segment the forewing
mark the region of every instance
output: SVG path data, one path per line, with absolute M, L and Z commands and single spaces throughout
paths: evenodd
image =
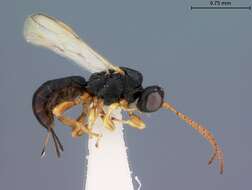
M 35 14 L 27 17 L 24 25 L 24 36 L 27 41 L 33 44 L 47 48 L 55 52 L 60 55 L 72 60 L 80 66 L 91 72 L 98 72 L 108 70 L 108 69 L 117 70 L 118 68 L 110 63 L 104 58 L 87 45 L 84 41 L 82 41 L 78 35 L 68 26 L 61 21 L 43 14 L 39 13 L 40 14 Z

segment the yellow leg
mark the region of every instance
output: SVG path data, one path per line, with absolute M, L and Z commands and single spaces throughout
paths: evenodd
M 99 112 L 98 106 L 99 108 L 99 103 L 97 98 L 93 98 L 93 100 L 91 106 L 88 110 L 87 117 L 88 115 L 88 128 L 91 130 L 98 116 L 98 110 Z
M 106 114 L 103 117 L 102 116 L 105 127 L 111 130 L 114 130 L 115 128 L 113 121 L 111 117 L 112 112 L 118 108 L 123 109 L 121 110 L 125 111 L 129 113 L 132 112 L 136 110 L 135 108 L 129 108 L 128 106 L 128 102 L 126 100 L 122 100 L 118 103 L 114 103 L 110 105 Z M 127 124 L 131 125 L 132 126 L 136 126 L 134 122 L 139 122 L 140 126 L 143 127 L 142 123 L 140 122 L 140 118 L 134 115 L 128 122 Z
M 84 92 L 85 93 L 81 96 L 80 97 L 82 104 L 82 112 L 80 116 L 76 119 L 78 122 L 83 123 L 85 122 L 85 119 L 87 115 L 91 101 L 92 99 L 89 94 Z
M 101 118 L 103 118 L 103 122 L 105 127 L 110 130 L 114 130 L 115 128 L 114 124 L 112 120 L 111 115 L 113 111 L 120 107 L 120 104 L 118 103 L 114 103 L 110 105 L 108 109 L 107 113 L 105 113 L 104 117 Z
M 112 121 L 119 122 L 123 124 L 126 124 L 134 128 L 141 130 L 145 128 L 146 127 L 144 121 L 138 116 L 132 113 L 128 113 L 130 118 L 129 120 L 120 120 L 116 118 L 112 117 L 112 119 L 111 117 Z
M 103 101 L 99 99 L 98 100 L 95 96 L 95 98 L 93 98 L 92 103 L 87 110 L 87 114 L 88 120 L 87 127 L 91 132 L 93 128 L 93 126 L 95 123 L 95 122 L 100 114 L 100 112 L 102 112 L 103 105 Z M 99 141 L 102 136 L 102 134 L 96 134 L 99 135 L 95 137 L 97 138 L 96 147 L 100 146 L 99 145 Z
M 79 117 L 76 118 L 77 121 L 81 123 L 84 123 L 85 121 L 85 117 L 87 116 L 89 105 L 90 107 L 90 103 L 92 99 L 89 94 L 84 92 L 84 93 L 81 97 L 80 95 L 80 99 L 82 103 L 82 112 Z
M 119 121 L 119 119 L 109 116 L 103 111 L 105 110 L 102 110 L 99 114 L 99 116 L 102 120 L 105 127 L 110 130 L 113 131 L 115 129 L 115 125 L 114 121 Z
M 113 130 L 115 129 L 115 126 L 114 121 L 121 122 L 121 123 L 130 125 L 132 127 L 140 129 L 144 129 L 145 127 L 145 126 L 144 122 L 140 119 L 140 117 L 134 114 L 133 115 L 133 111 L 135 111 L 135 108 L 129 108 L 128 106 L 128 102 L 124 100 L 122 100 L 118 103 L 114 103 L 109 106 L 107 113 L 104 113 L 104 111 L 102 116 L 104 124 L 108 129 Z M 111 117 L 112 112 L 118 108 L 119 108 L 127 112 L 130 118 L 129 120 L 119 120 L 115 118 Z
M 76 125 L 77 121 L 74 119 L 70 119 L 72 118 L 63 115 L 64 112 L 73 107 L 76 105 L 81 104 L 80 99 L 76 99 L 76 100 L 65 102 L 63 102 L 54 107 L 53 112 L 54 116 L 65 125 L 73 128 L 73 129 L 75 128 L 77 124 Z
M 81 123 L 85 123 L 85 119 L 87 116 L 87 114 L 89 109 L 90 103 L 92 99 L 88 93 L 85 93 L 81 96 L 80 97 L 82 104 L 82 112 L 79 117 L 76 118 L 77 121 Z
M 204 137 L 211 145 L 213 149 L 213 154 L 209 160 L 208 163 L 210 165 L 214 159 L 219 160 L 220 164 L 220 173 L 222 174 L 224 170 L 224 156 L 222 151 L 215 138 L 211 132 L 207 129 L 203 127 L 198 123 L 194 121 L 190 118 L 182 113 L 177 111 L 172 105 L 167 102 L 164 102 L 162 106 L 162 107 L 171 111 L 175 113 L 180 119 L 184 121 L 188 124 Z
M 89 106 L 85 108 L 84 109 L 85 105 L 83 105 L 83 110 L 86 110 L 87 120 L 88 121 L 86 127 L 90 130 L 92 130 L 94 124 L 99 115 L 100 110 L 101 112 L 100 106 L 101 108 L 101 102 L 96 98 L 94 98 L 92 102 L 91 106 Z
M 138 116 L 132 113 L 129 113 L 130 119 L 125 121 L 124 122 L 124 123 L 129 125 L 140 130 L 144 129 L 146 127 L 144 121 Z
M 65 125 L 71 127 L 72 129 L 72 136 L 75 137 L 79 136 L 79 134 L 87 133 L 89 136 L 94 137 L 98 137 L 99 135 L 90 131 L 90 130 L 81 123 L 76 120 L 69 117 L 63 115 L 64 112 L 69 109 L 76 105 L 81 103 L 80 99 L 74 99 L 76 100 L 61 103 L 54 108 L 53 111 L 54 116 Z

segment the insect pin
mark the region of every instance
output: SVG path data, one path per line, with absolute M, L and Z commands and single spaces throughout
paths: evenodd
M 24 35 L 26 40 L 30 43 L 50 49 L 60 55 L 70 59 L 80 66 L 84 68 L 92 73 L 88 80 L 80 76 L 72 76 L 51 80 L 46 82 L 39 87 L 34 94 L 33 99 L 33 111 L 38 121 L 49 131 L 44 142 L 42 153 L 44 156 L 46 147 L 50 135 L 52 136 L 58 157 L 63 150 L 63 147 L 54 131 L 54 119 L 56 118 L 65 125 L 71 128 L 73 137 L 78 137 L 86 134 L 92 138 L 96 138 L 98 142 L 102 135 L 97 133 L 93 132 L 93 126 L 97 118 L 101 118 L 105 127 L 113 132 L 117 123 L 122 123 L 141 130 L 145 128 L 145 123 L 135 112 L 146 113 L 156 112 L 161 108 L 171 111 L 205 138 L 212 146 L 213 152 L 208 164 L 211 164 L 215 160 L 219 160 L 220 173 L 223 173 L 224 167 L 224 162 L 223 153 L 213 134 L 199 123 L 194 121 L 184 114 L 178 111 L 168 102 L 164 100 L 164 90 L 160 87 L 156 85 L 145 87 L 142 86 L 143 77 L 140 72 L 130 68 L 124 67 L 119 67 L 112 64 L 91 48 L 68 26 L 59 20 L 40 13 L 29 16 L 26 20 L 24 27 Z M 78 118 L 70 118 L 63 113 L 76 105 L 82 105 L 82 111 Z M 120 119 L 113 117 L 113 110 L 120 109 L 128 113 L 129 119 Z M 104 109 L 105 105 L 109 109 Z

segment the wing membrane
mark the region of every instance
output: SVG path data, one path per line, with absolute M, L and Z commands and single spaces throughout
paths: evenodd
M 35 14 L 27 17 L 24 25 L 24 36 L 27 41 L 35 45 L 41 46 L 49 49 L 64 57 L 68 58 L 72 60 L 80 66 L 91 72 L 97 72 L 104 71 L 110 69 L 114 70 L 118 70 L 118 68 L 110 63 L 104 58 L 96 52 L 83 41 L 80 38 L 71 28 L 59 20 L 55 18 L 39 13 L 40 14 Z

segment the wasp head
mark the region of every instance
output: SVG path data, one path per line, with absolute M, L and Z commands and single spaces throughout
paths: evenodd
M 137 107 L 140 111 L 145 112 L 154 112 L 158 110 L 162 105 L 163 104 L 164 92 L 162 88 L 158 86 L 150 86 L 143 89 L 143 90 L 137 102 Z

